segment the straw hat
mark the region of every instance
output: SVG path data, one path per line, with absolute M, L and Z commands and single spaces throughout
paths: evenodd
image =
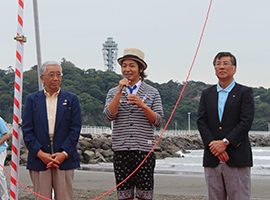
M 123 60 L 127 59 L 131 59 L 139 62 L 143 65 L 144 71 L 147 67 L 147 64 L 145 63 L 144 58 L 145 54 L 140 50 L 136 48 L 128 48 L 124 49 L 123 57 L 118 58 L 118 60 L 117 60 L 120 66 L 122 64 Z

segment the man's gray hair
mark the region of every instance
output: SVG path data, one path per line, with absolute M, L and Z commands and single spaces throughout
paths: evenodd
M 46 61 L 48 62 L 44 62 L 41 67 L 40 70 L 40 75 L 44 75 L 45 71 L 46 71 L 46 67 L 49 65 L 55 65 L 60 67 L 60 71 L 62 74 L 62 68 L 60 63 L 55 61 Z

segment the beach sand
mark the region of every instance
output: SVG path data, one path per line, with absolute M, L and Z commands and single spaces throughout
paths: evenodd
M 207 200 L 207 195 L 206 186 L 203 174 L 155 174 L 154 200 Z M 76 200 L 89 200 L 97 198 L 104 200 L 108 200 L 117 199 L 116 194 L 116 190 L 114 190 L 108 194 L 101 198 L 98 198 L 106 192 L 114 188 L 115 186 L 114 176 L 113 172 L 92 171 L 82 170 L 75 170 L 75 174 L 73 186 Z M 254 200 L 270 200 L 270 192 L 269 188 L 270 178 L 269 176 L 252 176 L 251 189 L 251 198 Z M 19 181 L 26 186 L 32 189 L 32 183 L 29 177 L 28 169 L 27 171 L 24 166 L 19 166 Z M 34 200 L 34 195 L 26 189 L 19 185 L 19 200 Z M 8 188 L 10 183 L 10 179 L 7 173 L 5 173 L 7 180 Z M 10 166 L 5 168 L 10 172 Z

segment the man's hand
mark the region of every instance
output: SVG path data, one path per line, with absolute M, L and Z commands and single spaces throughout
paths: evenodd
M 224 144 L 222 140 L 216 140 L 214 141 L 213 141 L 209 144 L 211 153 L 215 156 L 218 156 L 225 151 L 227 146 L 225 145 Z
M 44 152 L 40 149 L 37 155 L 42 161 L 44 163 L 47 165 L 47 168 L 53 168 L 51 167 L 59 168 L 59 165 L 66 159 L 66 155 L 64 153 L 60 152 L 52 154 L 46 153 Z
M 57 164 L 53 161 L 52 161 L 47 164 L 47 168 L 59 168 L 59 165 Z
M 42 161 L 44 163 L 47 165 L 49 163 L 54 161 L 54 160 L 51 154 L 47 153 L 44 152 L 40 149 L 38 153 L 37 152 L 37 157 L 39 157 Z
M 59 165 L 66 159 L 66 155 L 62 152 L 59 152 L 55 153 L 51 155 L 53 159 L 50 163 L 47 164 L 47 168 L 49 168 L 54 167 L 59 168 Z
M 224 152 L 220 154 L 217 156 L 219 160 L 223 162 L 227 162 L 229 159 L 229 157 L 226 151 L 224 151 Z

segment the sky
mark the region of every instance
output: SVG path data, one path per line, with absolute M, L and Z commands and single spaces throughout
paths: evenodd
M 132 47 L 141 49 L 145 54 L 145 61 L 148 65 L 146 73 L 151 81 L 161 83 L 166 83 L 171 80 L 183 83 L 187 78 L 198 44 L 211 0 L 138 0 L 134 1 L 128 0 L 80 0 L 76 1 L 58 0 L 38 1 L 39 22 L 41 45 L 42 62 L 52 60 L 60 62 L 64 58 L 83 70 L 92 68 L 105 71 L 102 50 L 102 44 L 111 36 L 118 45 L 118 57 L 122 56 L 125 48 Z M 235 77 L 236 82 L 253 87 L 259 87 L 270 88 L 270 67 L 269 63 L 270 51 L 270 11 L 270 0 L 213 0 L 212 6 L 200 48 L 189 78 L 188 80 L 201 81 L 210 84 L 216 84 L 217 80 L 212 63 L 214 56 L 221 51 L 228 51 L 236 56 L 238 65 Z M 18 2 L 14 0 L 2 0 L 1 4 L 0 21 L 1 30 L 0 57 L 0 69 L 6 69 L 11 65 L 14 69 L 16 65 L 15 53 L 16 49 L 16 42 L 13 38 L 17 32 L 17 22 Z M 28 40 L 24 47 L 23 67 L 25 71 L 37 64 L 33 10 L 33 1 L 24 1 L 25 6 L 24 13 L 24 24 L 23 31 Z M 120 74 L 120 66 L 116 65 L 116 73 Z

